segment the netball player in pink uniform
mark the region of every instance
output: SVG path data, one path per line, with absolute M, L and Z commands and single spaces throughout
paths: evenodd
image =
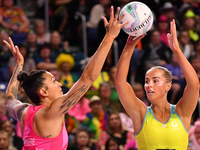
M 107 55 L 112 45 L 113 41 L 118 35 L 121 28 L 126 24 L 120 24 L 123 17 L 121 17 L 118 21 L 118 17 L 120 9 L 118 7 L 117 12 L 114 17 L 114 9 L 115 8 L 111 7 L 110 15 L 110 19 L 109 24 L 104 16 L 103 18 L 104 22 L 107 32 L 103 40 L 95 54 L 91 58 L 84 70 L 80 78 L 67 93 L 63 95 L 61 88 L 61 83 L 55 80 L 54 76 L 50 73 L 46 71 L 42 70 L 38 70 L 34 71 L 29 74 L 22 72 L 22 70 L 24 63 L 24 59 L 19 50 L 13 43 L 10 37 L 9 42 L 5 41 L 4 42 L 11 51 L 16 59 L 17 63 L 15 70 L 11 78 L 6 92 L 6 96 L 5 103 L 10 114 L 17 120 L 21 122 L 21 128 L 24 144 L 24 150 L 66 150 L 68 142 L 68 136 L 65 127 L 65 121 L 64 117 L 68 110 L 73 107 L 86 92 L 99 75 Z M 28 96 L 34 104 L 22 103 L 17 100 L 18 85 L 20 84 L 22 86 Z

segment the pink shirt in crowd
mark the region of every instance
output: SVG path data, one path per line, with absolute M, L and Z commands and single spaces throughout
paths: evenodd
M 86 117 L 87 113 L 91 111 L 91 109 L 89 105 L 90 102 L 87 98 L 83 97 L 82 97 L 82 99 L 68 111 L 68 113 L 69 115 L 74 117 L 80 122 L 82 122 Z
M 37 106 L 33 106 L 31 105 L 28 110 L 25 121 L 23 136 L 24 145 L 23 150 L 65 150 L 67 149 L 68 141 L 68 135 L 65 126 L 65 124 L 63 124 L 63 127 L 61 132 L 57 137 L 53 138 L 46 138 L 38 136 L 34 131 L 33 126 L 33 121 L 35 113 L 42 107 L 44 107 L 44 105 Z

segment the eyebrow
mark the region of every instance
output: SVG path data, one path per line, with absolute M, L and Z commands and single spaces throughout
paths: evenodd
M 153 77 L 153 79 L 157 79 L 155 78 L 162 79 L 159 77 Z M 145 79 L 149 79 L 147 76 Z

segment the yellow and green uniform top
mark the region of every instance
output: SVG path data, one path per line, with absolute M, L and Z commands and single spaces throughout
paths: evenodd
M 188 132 L 185 128 L 179 116 L 176 112 L 175 109 L 175 105 L 170 105 L 170 116 L 169 120 L 165 123 L 164 124 L 159 122 L 155 117 L 153 113 L 153 111 L 150 106 L 147 109 L 141 130 L 136 134 L 137 141 L 139 149 L 140 150 L 187 150 L 188 142 Z

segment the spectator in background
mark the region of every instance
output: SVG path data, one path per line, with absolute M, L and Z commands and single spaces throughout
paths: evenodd
M 69 89 L 71 88 L 73 84 L 77 81 L 79 77 L 75 74 L 70 72 L 71 68 L 72 69 L 74 65 L 74 59 L 70 54 L 66 54 L 62 53 L 56 58 L 56 63 L 57 67 L 61 72 L 61 77 L 60 82 L 61 84 Z
M 180 23 L 177 17 L 177 12 L 176 14 L 177 10 L 177 7 L 172 5 L 173 4 L 169 1 L 166 1 L 163 6 L 160 10 L 161 12 L 160 13 L 165 15 L 168 19 L 169 23 L 170 22 L 174 19 L 175 19 L 177 26 L 177 30 L 179 30 L 180 24 Z
M 9 120 L 4 120 L 6 121 L 1 122 L 0 127 L 0 129 L 6 131 L 8 133 L 9 141 L 10 145 L 17 148 L 17 150 L 22 150 L 23 145 L 23 141 L 22 138 L 18 137 L 13 130 L 14 130 L 13 125 Z
M 0 62 L 1 60 L 0 67 L 0 79 L 1 83 L 3 80 L 4 82 L 8 81 L 9 76 L 10 78 L 9 70 L 7 65 L 9 61 L 9 60 L 12 56 L 12 53 L 11 52 L 6 46 L 3 42 L 3 40 L 7 40 L 9 36 L 6 30 L 1 30 L 0 33 Z
M 26 46 L 22 44 L 19 45 L 19 50 L 20 52 L 24 58 L 24 62 L 23 71 L 25 71 L 29 73 L 34 70 L 36 69 L 36 65 L 34 59 L 30 57 L 29 56 L 29 52 Z M 14 56 L 12 56 L 9 61 L 8 65 L 10 73 L 11 74 L 13 74 L 16 64 L 16 60 L 15 60 Z
M 178 63 L 176 56 L 173 54 L 171 54 L 171 62 L 165 66 L 167 69 L 171 71 L 172 75 L 172 86 L 169 92 L 171 93 L 171 95 L 169 101 L 170 104 L 176 104 L 180 98 L 182 87 L 184 86 L 183 82 L 184 80 L 184 76 L 180 66 Z
M 105 146 L 105 150 L 124 150 L 122 149 L 124 148 L 120 149 L 118 144 L 116 140 L 115 139 L 111 137 L 112 138 L 109 138 L 106 142 Z
M 95 95 L 90 98 L 90 102 L 89 106 L 91 107 L 91 112 L 87 113 L 86 117 L 83 121 L 82 124 L 84 129 L 86 129 L 89 134 L 92 143 L 96 143 L 96 142 L 101 134 L 102 131 L 106 130 L 106 126 L 107 118 L 108 118 L 107 114 L 103 111 L 101 102 L 99 97 Z
M 198 32 L 196 26 L 196 16 L 194 12 L 192 11 L 194 10 L 187 10 L 183 17 L 183 22 L 182 29 L 188 31 L 189 35 L 190 38 L 193 43 L 199 40 L 199 37 Z
M 192 52 L 190 57 L 189 60 L 193 57 L 196 56 L 200 57 L 200 40 L 199 40 L 195 42 L 194 45 L 194 51 Z
M 136 139 L 133 133 L 134 132 L 127 131 L 122 128 L 122 125 L 119 114 L 116 112 L 111 112 L 113 113 L 109 114 L 107 122 L 107 126 L 106 130 L 102 131 L 102 132 L 96 144 L 97 150 L 101 150 L 104 149 L 106 142 L 111 137 L 115 139 L 119 146 L 123 147 L 124 148 L 128 142 L 129 143 L 131 141 L 137 140 Z
M 190 62 L 196 73 L 199 79 L 200 79 L 200 57 L 198 56 L 193 56 L 190 60 Z
M 14 0 L 2 0 L 2 7 L 0 7 L 0 23 L 4 29 L 5 29 L 9 32 L 12 37 L 13 40 L 15 44 L 19 44 L 24 42 L 26 38 L 26 35 L 29 30 L 29 26 L 30 22 L 28 18 L 24 13 L 24 12 L 21 8 L 14 6 Z
M 188 31 L 184 30 L 181 30 L 179 34 L 179 42 L 180 48 L 182 51 L 184 55 L 187 59 L 189 59 L 193 51 L 194 51 L 194 47 L 190 40 L 190 39 Z
M 72 67 L 72 71 L 81 73 L 84 68 L 85 68 L 85 63 L 86 65 L 89 59 L 89 57 L 86 57 L 86 59 L 83 53 L 80 49 L 76 50 L 74 50 L 70 48 L 70 44 L 69 41 L 63 41 L 62 43 L 63 53 L 70 54 L 74 59 L 75 63 L 73 69 Z
M 37 69 L 44 70 L 48 70 L 52 68 L 57 68 L 55 61 L 55 59 L 51 58 L 51 49 L 49 44 L 45 43 L 41 45 L 39 49 L 37 54 L 34 57 L 34 58 L 36 65 Z
M 135 82 L 137 83 L 132 84 L 132 87 L 134 91 L 136 96 L 142 101 L 143 101 L 146 106 L 150 106 L 150 101 L 146 98 L 146 94 L 145 93 L 144 88 L 141 83 Z
M 122 106 L 120 102 L 118 101 L 113 101 L 110 99 L 111 93 L 111 88 L 109 84 L 105 82 L 100 84 L 99 93 L 101 99 L 101 103 L 104 111 L 108 114 L 112 113 L 113 111 L 120 112 L 122 111 Z
M 75 137 L 75 138 L 72 144 L 70 146 L 69 144 L 68 150 L 82 150 L 82 148 L 87 147 L 88 147 L 92 150 L 95 150 L 94 143 L 93 146 L 90 142 L 90 138 L 89 135 L 85 129 L 79 129 L 76 134 Z
M 189 139 L 191 142 L 191 144 L 192 150 L 199 150 L 200 148 L 200 120 L 198 120 L 194 122 L 194 126 L 191 127 L 189 133 Z
M 50 45 L 51 47 L 51 57 L 55 59 L 60 55 L 58 54 L 65 53 L 65 49 L 63 44 L 61 40 L 61 36 L 59 32 L 57 31 L 53 31 L 53 33 L 51 35 Z
M 0 130 L 0 149 L 3 150 L 18 150 L 11 145 L 10 144 L 8 134 L 6 131 Z
M 42 19 L 37 19 L 35 22 L 34 28 L 36 33 L 37 39 L 37 43 L 42 44 L 51 42 L 50 41 L 51 34 L 48 32 L 46 32 L 46 30 L 45 21 Z
M 165 15 L 161 15 L 158 17 L 157 28 L 160 33 L 161 39 L 161 40 L 164 44 L 168 46 L 167 32 L 168 34 L 169 32 L 169 23 L 168 19 Z
M 31 29 L 28 33 L 26 41 L 23 43 L 28 49 L 29 53 L 29 56 L 33 58 L 35 57 L 36 53 L 38 53 L 39 45 L 37 42 L 37 40 L 36 33 L 32 30 Z

